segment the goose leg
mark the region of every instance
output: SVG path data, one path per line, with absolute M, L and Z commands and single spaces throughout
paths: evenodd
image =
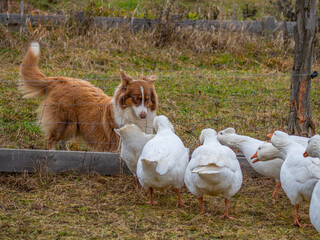
M 181 196 L 180 189 L 177 188 L 176 190 L 178 197 L 178 206 L 181 207 L 185 206 L 183 202 L 182 201 Z
M 232 220 L 235 219 L 233 217 L 229 216 L 228 210 L 228 206 L 230 201 L 229 199 L 225 199 L 225 214 L 219 217 L 222 218 L 228 218 Z
M 151 186 L 149 189 L 150 200 L 149 204 L 152 205 L 156 205 L 157 204 L 153 199 L 153 189 Z
M 141 189 L 141 185 L 140 184 L 137 176 L 135 176 L 135 178 L 138 189 Z
M 295 207 L 295 216 L 293 225 L 296 226 L 301 227 L 301 223 L 300 225 L 298 218 L 299 204 L 296 204 Z
M 272 196 L 274 199 L 277 199 L 278 194 L 279 190 L 281 187 L 281 182 L 278 182 L 277 181 L 275 190 Z
M 203 196 L 202 196 L 198 198 L 199 201 L 201 214 L 204 214 L 205 213 L 203 205 Z
M 295 217 L 293 225 L 296 226 L 303 228 L 313 226 L 312 224 L 305 224 L 301 225 L 298 219 L 299 204 L 296 204 L 295 207 Z

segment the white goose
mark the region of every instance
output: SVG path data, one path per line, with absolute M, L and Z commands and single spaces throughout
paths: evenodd
M 310 220 L 312 224 L 319 233 L 320 233 L 320 175 L 319 175 L 318 176 L 318 181 L 315 186 L 312 196 L 309 209 L 309 214 Z M 317 174 L 320 174 L 320 171 L 319 173 Z
M 309 210 L 309 214 L 310 220 L 313 225 L 320 234 L 320 168 L 319 159 L 317 162 L 313 160 L 314 166 L 313 164 L 310 170 L 312 177 L 316 178 L 318 181 L 316 184 L 312 194 Z M 315 135 L 310 139 L 306 150 L 304 154 L 305 157 L 308 157 L 309 155 L 314 158 L 320 158 L 320 137 L 319 135 Z
M 293 135 L 289 135 L 290 138 L 297 143 L 298 143 L 306 148 L 308 144 L 310 138 L 306 137 L 299 136 Z
M 276 148 L 269 142 L 264 142 L 263 144 L 258 147 L 257 152 L 250 158 L 254 161 L 251 162 L 254 163 L 260 161 L 268 161 L 272 160 L 276 158 L 281 158 L 279 159 L 285 160 L 286 156 L 283 152 L 280 151 Z M 299 136 L 291 135 L 290 134 L 290 139 L 305 147 L 307 147 L 309 138 Z M 269 137 L 272 135 L 268 135 Z
M 265 142 L 247 136 L 241 135 L 237 135 L 234 128 L 228 128 L 224 130 L 219 131 L 217 139 L 221 144 L 241 150 L 249 164 L 253 167 L 253 169 L 263 176 L 272 177 L 276 180 L 276 188 L 273 194 L 273 197 L 276 198 L 279 190 L 281 186 L 280 179 L 280 171 L 283 160 L 278 158 L 265 162 L 258 162 L 253 165 L 251 158 L 256 152 L 259 146 Z
M 307 145 L 306 150 L 304 154 L 305 157 L 309 156 L 309 155 L 314 158 L 320 158 L 320 136 L 318 135 L 314 135 L 314 136 L 310 138 Z
M 316 183 L 316 179 L 310 177 L 308 168 L 312 165 L 312 159 L 309 157 L 303 159 L 303 155 L 305 148 L 290 138 L 288 134 L 280 131 L 275 131 L 271 136 L 271 143 L 279 150 L 283 152 L 286 156 L 285 160 L 281 168 L 280 176 L 282 187 L 291 202 L 295 207 L 295 212 L 294 225 L 301 226 L 298 219 L 298 215 L 299 205 L 303 200 L 310 201 L 311 199 L 312 192 Z
M 259 161 L 268 161 L 276 159 L 281 159 L 284 161 L 286 157 L 285 153 L 281 152 L 270 143 L 268 142 L 264 142 L 263 144 L 258 147 L 257 152 L 250 158 L 253 160 L 252 163 L 255 163 Z M 296 142 L 305 147 L 307 146 L 308 140 L 309 138 L 291 135 L 290 138 L 291 139 Z M 276 198 L 277 197 L 279 188 L 278 187 L 274 193 L 273 192 L 273 197 Z M 280 182 L 277 184 L 281 186 L 281 183 Z
M 142 131 L 137 125 L 133 124 L 128 124 L 119 129 L 114 129 L 115 132 L 120 136 L 121 142 L 121 157 L 125 162 L 131 172 L 135 177 L 138 184 L 138 180 L 136 176 L 137 163 L 140 156 L 142 152 L 142 150 L 144 146 L 148 141 L 154 137 L 154 135 L 152 134 L 147 134 Z
M 161 115 L 154 118 L 153 126 L 157 132 L 153 138 L 145 144 L 137 165 L 137 173 L 138 179 L 141 185 L 150 192 L 150 204 L 152 205 L 156 204 L 153 200 L 153 189 L 163 190 L 172 186 L 175 187 L 178 195 L 178 205 L 183 206 L 180 193 L 180 188 L 184 186 L 184 175 L 189 159 L 189 151 L 178 136 L 174 134 L 174 129 L 167 117 Z
M 264 142 L 263 144 L 258 147 L 257 152 L 250 158 L 253 160 L 252 163 L 255 163 L 259 161 L 268 161 L 272 160 L 276 158 L 282 159 L 284 161 L 286 157 L 286 155 L 273 146 L 270 142 Z
M 204 213 L 203 202 L 203 195 L 209 195 L 213 196 L 221 194 L 225 199 L 225 213 L 222 217 L 233 218 L 229 216 L 228 209 L 228 205 L 231 197 L 239 191 L 242 183 L 242 174 L 239 162 L 238 161 L 234 152 L 229 148 L 220 144 L 217 139 L 217 134 L 215 130 L 211 129 L 203 129 L 200 136 L 200 142 L 204 144 L 198 147 L 193 153 L 186 170 L 184 179 L 187 187 L 192 194 L 196 195 L 199 199 L 201 212 Z

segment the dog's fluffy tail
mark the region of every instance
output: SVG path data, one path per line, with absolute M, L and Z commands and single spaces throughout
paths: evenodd
M 47 89 L 48 81 L 45 75 L 41 73 L 38 67 L 38 64 L 40 56 L 40 46 L 38 42 L 32 42 L 24 58 L 20 68 L 21 82 L 21 90 L 24 98 L 29 98 L 40 97 L 45 96 Z

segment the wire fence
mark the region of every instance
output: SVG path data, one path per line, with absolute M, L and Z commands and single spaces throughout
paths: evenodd
M 210 33 L 219 38 L 216 45 L 182 49 L 183 42 L 179 37 L 171 41 L 169 47 L 158 48 L 154 46 L 154 36 L 143 32 L 133 33 L 124 29 L 105 29 L 97 33 L 90 30 L 81 34 L 78 28 L 64 25 L 50 28 L 41 26 L 21 28 L 14 36 L 5 29 L 6 37 L 1 42 L 3 53 L 0 63 L 0 90 L 1 94 L 0 107 L 1 111 L 0 126 L 0 146 L 7 148 L 16 148 L 47 149 L 47 142 L 42 130 L 43 125 L 58 124 L 65 124 L 65 121 L 43 121 L 36 112 L 39 107 L 44 108 L 50 106 L 68 106 L 65 102 L 48 103 L 35 99 L 24 99 L 19 90 L 22 86 L 19 80 L 19 67 L 31 40 L 40 40 L 41 48 L 40 69 L 47 77 L 62 76 L 69 77 L 71 81 L 86 80 L 104 91 L 108 96 L 112 96 L 120 82 L 120 68 L 137 79 L 142 74 L 146 76 L 157 75 L 155 87 L 159 100 L 158 114 L 164 114 L 172 121 L 177 133 L 191 150 L 198 146 L 198 138 L 201 130 L 208 127 L 220 130 L 229 127 L 234 127 L 238 133 L 262 139 L 270 132 L 276 130 L 286 130 L 289 111 L 289 102 L 291 71 L 289 70 L 292 63 L 292 48 L 288 50 L 278 36 L 251 36 L 244 33 L 236 36 L 225 33 L 227 37 L 220 33 Z M 256 44 L 253 48 L 274 48 L 270 51 L 266 51 L 266 56 L 255 55 L 247 58 L 229 52 L 238 51 L 237 40 L 239 45 L 252 41 Z M 68 147 L 72 150 L 89 150 L 87 143 L 104 143 L 95 140 L 94 131 L 91 132 L 90 139 L 85 141 L 80 138 L 69 140 Z M 316 122 L 319 118 L 317 96 L 320 92 L 318 80 L 314 79 L 311 98 Z M 73 125 L 111 125 L 115 123 L 102 121 L 97 117 L 95 121 L 73 121 Z M 189 37 L 195 44 L 204 44 L 201 39 L 202 33 L 198 32 Z M 98 104 L 94 109 L 96 116 L 101 116 Z M 77 102 L 77 106 L 87 106 L 93 103 Z M 180 34 L 188 34 L 180 32 L 174 32 L 173 39 Z M 270 66 L 266 66 L 266 58 L 271 58 Z M 81 91 L 82 86 L 77 86 L 77 91 Z M 117 146 L 117 140 L 110 143 Z M 314 64 L 318 66 L 316 55 Z M 144 34 L 146 41 L 142 41 Z M 245 40 L 238 40 L 244 36 Z M 228 53 L 227 48 L 231 49 Z
M 135 3 L 128 3 L 127 6 L 121 2 L 117 4 L 106 2 L 75 1 L 77 0 L 58 3 L 56 2 L 43 2 L 28 0 L 20 1 L 6 0 L 7 4 L 0 5 L 0 11 L 11 13 L 27 14 L 34 13 L 39 13 L 43 15 L 47 15 L 52 14 L 69 16 L 75 13 L 81 13 L 87 16 L 114 17 L 133 17 L 138 18 L 149 17 L 153 18 L 160 14 L 164 7 L 169 7 L 175 17 L 180 17 L 186 19 L 208 19 L 212 20 L 219 19 L 223 19 L 254 20 L 266 16 L 274 16 L 279 20 L 284 19 L 288 21 L 295 21 L 294 2 L 282 0 L 278 1 L 271 0 L 267 1 L 265 0 L 253 2 L 244 0 L 236 1 L 223 1 L 207 3 L 208 2 L 193 2 L 193 4 L 180 4 L 175 1 L 163 2 L 153 2 L 141 4 Z

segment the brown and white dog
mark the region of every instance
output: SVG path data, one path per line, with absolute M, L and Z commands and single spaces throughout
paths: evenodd
M 49 149 L 54 149 L 58 141 L 62 141 L 77 137 L 83 138 L 93 150 L 100 151 L 115 151 L 118 149 L 119 139 L 114 129 L 119 128 L 127 124 L 135 124 L 141 128 L 145 133 L 153 133 L 153 120 L 156 115 L 156 111 L 158 106 L 158 100 L 154 85 L 156 78 L 155 76 L 145 77 L 135 80 L 130 76 L 121 71 L 121 82 L 115 91 L 114 97 L 109 97 L 99 88 L 84 80 L 65 77 L 47 77 L 39 70 L 38 65 L 40 54 L 40 47 L 38 42 L 32 42 L 24 58 L 20 69 L 21 79 L 21 90 L 25 98 L 44 97 L 38 111 L 39 122 L 47 137 Z

